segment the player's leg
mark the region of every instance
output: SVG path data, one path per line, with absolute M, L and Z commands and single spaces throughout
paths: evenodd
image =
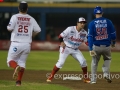
M 96 75 L 97 71 L 98 63 L 100 59 L 101 55 L 101 48 L 97 46 L 94 46 L 93 49 L 96 53 L 96 54 L 97 55 L 92 57 L 91 68 L 91 84 L 92 84 L 96 83 L 97 79 L 97 73 Z
M 30 45 L 28 44 L 24 46 L 27 46 L 23 48 L 21 45 L 22 49 L 23 52 L 22 52 L 20 57 L 18 61 L 18 65 L 20 66 L 20 70 L 19 70 L 17 79 L 16 80 L 16 86 L 20 86 L 21 85 L 21 81 L 25 70 L 26 65 L 26 61 L 29 53 L 30 53 Z
M 100 59 L 100 56 L 96 56 L 98 55 L 92 57 L 91 68 L 91 81 L 92 83 L 96 83 L 97 79 L 97 73 L 96 75 L 97 71 L 98 63 Z
M 20 67 L 16 62 L 14 59 L 11 59 L 9 62 L 9 66 L 13 68 L 14 68 L 13 79 L 15 79 L 16 80 L 18 76 L 18 73 L 20 69 Z
M 16 45 L 17 44 L 12 42 L 9 49 L 7 59 L 7 63 L 8 67 L 14 68 L 14 70 L 17 66 L 17 60 L 19 57 L 19 51 L 20 53 L 19 49 L 20 48 Z
M 12 68 L 14 68 L 13 79 L 16 79 L 18 75 L 18 73 L 20 69 L 20 67 L 17 63 L 20 56 L 20 53 L 21 51 L 18 45 L 16 44 L 18 43 L 14 43 L 12 42 L 8 52 L 7 63 L 8 66 Z
M 90 83 L 90 81 L 87 70 L 87 64 L 86 60 L 80 50 L 75 50 L 72 54 L 73 57 L 79 62 L 83 72 L 83 78 L 85 79 L 83 79 L 85 83 Z
M 47 82 L 51 82 L 51 81 L 54 77 L 54 75 L 58 72 L 61 67 L 62 69 L 63 64 L 64 66 L 65 61 L 69 54 L 69 50 L 67 48 L 63 49 L 61 46 L 59 52 L 59 57 L 58 61 L 55 66 L 54 66 L 52 71 L 50 75 L 47 80 Z
M 110 80 L 110 70 L 111 56 L 111 51 L 110 47 L 106 47 L 105 49 L 104 47 L 103 58 L 104 62 L 102 67 L 103 73 L 104 78 L 106 79 L 108 83 L 109 83 L 113 82 Z
M 25 68 L 21 67 L 21 68 L 18 73 L 18 76 L 16 80 L 16 86 L 21 86 L 21 80 L 24 73 Z
M 18 63 L 20 67 L 20 69 L 18 73 L 18 77 L 16 79 L 16 86 L 20 86 L 21 85 L 21 81 L 24 73 L 26 60 L 21 58 L 20 58 L 18 62 Z M 24 55 L 21 56 L 24 57 Z M 27 57 L 26 55 L 25 57 Z
M 14 68 L 13 79 L 15 79 L 16 80 L 18 76 L 18 73 L 20 69 L 20 67 L 17 63 L 16 61 L 18 60 L 15 61 L 14 59 L 11 59 L 8 63 L 9 66 L 13 68 Z

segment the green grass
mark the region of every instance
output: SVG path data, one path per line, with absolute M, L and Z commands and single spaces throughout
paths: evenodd
M 31 51 L 31 52 L 28 57 L 27 60 L 26 66 L 26 70 L 50 70 L 50 72 L 53 68 L 53 67 L 56 63 L 58 59 L 59 53 L 58 51 Z M 24 82 L 24 80 L 21 87 L 15 87 L 14 84 L 16 82 L 12 81 L 6 81 L 0 80 L 0 90 L 17 90 L 15 89 L 20 90 L 73 90 L 71 89 L 70 88 L 59 85 L 53 84 L 37 83 Z M 63 71 L 81 71 L 81 69 L 79 63 L 70 56 L 69 55 L 62 69 L 60 70 Z M 120 68 L 119 64 L 120 60 L 119 62 L 119 57 L 120 53 L 118 52 L 112 52 L 112 57 L 111 68 L 111 72 L 119 72 L 119 68 Z M 0 56 L 1 54 L 0 61 L 0 69 L 11 70 L 12 70 L 12 69 L 8 67 L 6 62 L 7 60 L 7 51 L 0 51 Z M 83 54 L 87 61 L 88 67 L 88 71 L 90 72 L 91 59 L 92 59 L 89 54 L 89 52 L 82 51 Z M 102 66 L 103 62 L 102 57 L 99 63 L 98 70 L 98 71 L 102 72 Z
M 27 69 L 42 70 L 51 70 L 58 60 L 59 52 L 57 51 L 32 51 L 29 55 L 28 57 L 27 66 L 26 65 Z M 60 70 L 65 71 L 81 71 L 81 69 L 80 65 L 74 58 L 69 55 L 68 58 L 67 58 L 65 63 L 62 69 Z M 112 52 L 112 56 L 111 67 L 111 71 L 114 72 L 118 72 L 120 67 L 119 64 L 119 57 L 120 53 L 118 52 Z M 85 51 L 82 52 L 87 61 L 88 67 L 88 71 L 91 71 L 90 68 L 92 58 L 89 54 L 89 52 Z M 98 66 L 98 71 L 101 71 L 102 69 L 103 61 L 102 56 Z
M 45 84 L 41 83 L 43 84 L 39 83 L 33 83 L 35 82 L 31 83 L 27 82 L 23 82 L 21 87 L 15 87 L 14 82 L 15 81 L 0 81 L 0 90 L 72 90 L 69 88 L 64 86 L 52 84 Z
M 26 69 L 33 70 L 52 70 L 53 66 L 55 65 L 58 60 L 59 52 L 57 51 L 31 51 L 31 52 L 28 56 L 26 64 Z M 70 56 L 67 57 L 69 58 L 67 58 L 65 63 L 62 69 L 60 70 L 63 71 L 81 71 L 81 68 L 78 62 Z M 111 69 L 110 67 L 111 72 L 118 72 L 120 67 L 119 64 L 119 57 L 120 53 L 118 52 L 112 52 L 112 56 Z M 10 69 L 12 68 L 8 68 L 6 61 L 7 59 L 7 51 L 0 51 L 0 56 L 1 54 L 0 61 L 1 61 L 0 65 L 0 69 Z M 92 58 L 90 57 L 89 52 L 85 51 L 82 51 L 83 54 L 87 61 L 88 67 L 88 71 L 92 71 L 90 70 L 91 60 Z M 102 65 L 103 63 L 102 56 L 98 66 L 98 71 L 102 71 Z

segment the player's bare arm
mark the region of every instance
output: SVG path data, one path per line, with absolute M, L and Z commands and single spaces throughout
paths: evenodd
M 13 32 L 12 31 L 10 28 L 11 24 L 8 24 L 7 29 L 9 32 Z
M 60 46 L 64 48 L 66 47 L 66 44 L 63 42 L 62 41 Z
M 10 32 L 12 32 L 12 30 L 8 29 L 6 29 Z
M 7 30 L 10 32 L 14 31 L 12 30 L 14 29 L 10 29 L 10 25 L 8 23 Z
M 33 32 L 32 38 L 33 36 L 33 38 L 41 32 Z

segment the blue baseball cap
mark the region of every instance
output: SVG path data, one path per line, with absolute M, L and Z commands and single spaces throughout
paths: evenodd
M 99 14 L 103 13 L 103 11 L 102 7 L 98 6 L 97 5 L 94 9 L 94 14 Z

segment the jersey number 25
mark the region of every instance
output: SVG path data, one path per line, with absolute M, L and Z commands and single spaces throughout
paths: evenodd
M 18 32 L 22 32 L 27 33 L 28 31 L 28 26 L 19 25 Z

